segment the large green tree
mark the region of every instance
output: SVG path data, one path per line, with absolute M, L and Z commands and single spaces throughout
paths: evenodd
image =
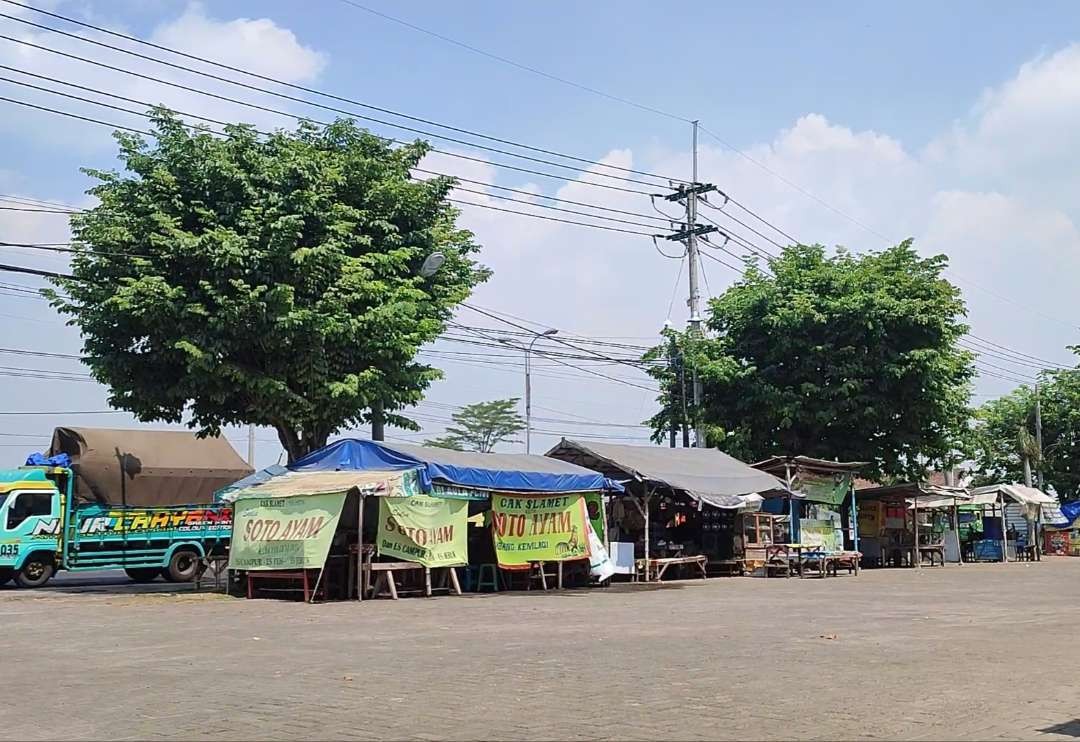
M 444 436 L 424 442 L 427 445 L 458 450 L 465 450 L 489 453 L 499 444 L 505 442 L 514 442 L 514 436 L 526 427 L 517 410 L 518 398 L 495 400 L 467 405 L 451 415 L 454 426 L 447 427 Z
M 988 402 L 978 409 L 972 438 L 971 457 L 976 467 L 976 481 L 980 484 L 1024 481 L 1023 457 L 1027 454 L 1032 469 L 1041 469 L 1046 485 L 1056 491 L 1063 500 L 1080 498 L 1080 370 L 1045 371 L 1040 374 L 1039 395 L 1043 443 L 1041 455 L 1035 442 L 1035 390 L 1029 386 L 1021 386 L 1009 394 Z
M 774 454 L 803 455 L 869 462 L 865 474 L 879 478 L 920 476 L 930 465 L 954 462 L 969 419 L 968 404 L 974 357 L 956 344 L 966 331 L 964 306 L 959 290 L 941 276 L 947 260 L 942 256 L 922 259 L 908 241 L 882 252 L 857 255 L 841 250 L 831 255 L 821 246 L 792 245 L 765 266 L 750 265 L 741 280 L 709 303 L 707 338 L 677 337 L 689 369 L 696 367 L 705 385 L 702 408 L 691 413 L 701 417 L 709 433 L 709 443 L 748 461 Z M 666 387 L 661 402 L 666 407 L 651 421 L 657 438 L 662 438 L 672 418 L 669 407 L 678 396 L 669 388 L 672 374 L 662 368 L 653 372 Z
M 325 444 L 334 431 L 379 419 L 400 427 L 418 427 L 399 412 L 419 400 L 440 371 L 414 360 L 419 347 L 439 336 L 453 309 L 488 273 L 470 258 L 479 249 L 469 232 L 455 226 L 457 212 L 446 202 L 452 179 L 414 180 L 409 174 L 429 149 L 422 141 L 397 147 L 343 119 L 322 128 L 309 123 L 265 136 L 244 125 L 229 126 L 224 136 L 189 129 L 166 110 L 156 110 L 153 138 L 117 132 L 123 171 L 85 170 L 100 182 L 89 191 L 101 204 L 71 219 L 75 246 L 71 280 L 58 280 L 65 293 L 53 301 L 81 331 L 92 376 L 110 388 L 110 403 L 145 421 L 186 421 L 203 434 L 216 433 L 222 425 L 251 423 L 274 427 L 291 461 Z M 421 264 L 436 251 L 446 259 L 435 275 L 420 276 Z

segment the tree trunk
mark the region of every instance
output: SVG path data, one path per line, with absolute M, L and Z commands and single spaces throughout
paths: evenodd
M 372 431 L 371 436 L 373 441 L 381 441 L 385 440 L 384 435 L 384 423 L 383 406 L 381 402 L 376 402 L 372 404 L 372 413 L 371 417 L 372 423 Z
M 310 453 L 325 446 L 329 435 L 320 430 L 314 431 L 300 435 L 294 428 L 281 424 L 274 424 L 281 444 L 287 455 L 287 464 L 291 464 Z
M 291 464 L 303 455 L 301 444 L 295 430 L 284 425 L 275 423 L 275 428 L 281 444 L 287 455 L 287 463 Z

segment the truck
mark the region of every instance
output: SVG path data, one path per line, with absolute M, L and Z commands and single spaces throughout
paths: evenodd
M 195 579 L 207 557 L 225 556 L 232 533 L 232 506 L 213 502 L 215 492 L 252 473 L 224 438 L 199 438 L 183 431 L 127 431 L 78 428 L 57 428 L 48 454 L 37 459 L 43 464 L 0 470 L 0 586 L 12 580 L 21 587 L 41 587 L 59 570 L 82 571 L 123 569 L 132 580 L 145 583 L 161 576 L 176 583 Z

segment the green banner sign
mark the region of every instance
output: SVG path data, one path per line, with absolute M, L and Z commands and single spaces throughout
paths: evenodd
M 851 489 L 851 475 L 847 474 L 823 475 L 800 473 L 793 489 L 804 494 L 809 501 L 838 505 L 844 501 Z
M 599 492 L 588 492 L 583 495 L 586 504 L 587 514 L 593 529 L 597 536 L 598 540 L 603 544 L 606 540 L 606 534 L 605 511 L 603 500 L 603 494 Z
M 521 566 L 536 561 L 559 561 L 590 557 L 587 524 L 588 517 L 584 497 L 580 494 L 539 497 L 492 494 L 492 532 L 498 563 L 504 566 Z
M 377 541 L 378 554 L 419 563 L 429 567 L 442 567 L 468 564 L 467 537 L 468 501 L 415 495 L 401 498 L 379 498 L 379 527 Z
M 234 523 L 230 551 L 229 568 L 241 570 L 279 570 L 323 567 L 343 507 L 345 493 L 275 498 L 243 498 L 234 503 Z

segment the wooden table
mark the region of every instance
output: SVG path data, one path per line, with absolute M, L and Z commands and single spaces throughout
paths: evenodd
M 765 557 L 764 576 L 769 578 L 769 566 L 783 566 L 785 570 L 785 577 L 790 577 L 791 571 L 791 553 L 795 551 L 796 561 L 796 569 L 801 577 L 803 573 L 803 551 L 806 546 L 802 544 L 772 544 L 765 546 Z
M 638 572 L 644 572 L 646 582 L 654 580 L 661 581 L 664 574 L 668 568 L 674 565 L 694 565 L 700 570 L 702 579 L 707 578 L 707 570 L 708 558 L 702 554 L 694 556 L 688 556 L 661 558 L 640 559 L 636 561 Z

